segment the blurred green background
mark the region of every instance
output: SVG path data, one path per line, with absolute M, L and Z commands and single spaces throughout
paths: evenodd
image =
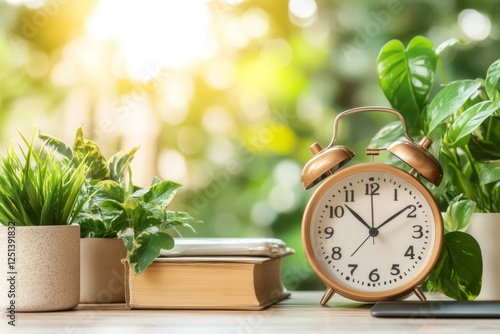
M 28 135 L 35 125 L 44 132 L 72 143 L 77 128 L 83 124 L 85 136 L 97 142 L 106 156 L 141 145 L 133 165 L 135 183 L 146 187 L 155 175 L 182 183 L 183 187 L 173 204 L 173 208 L 187 211 L 205 223 L 195 226 L 199 237 L 279 237 L 295 249 L 296 254 L 285 259 L 283 273 L 285 284 L 291 290 L 325 288 L 310 269 L 302 250 L 300 229 L 302 213 L 313 190 L 303 191 L 300 181 L 301 169 L 311 157 L 308 146 L 316 141 L 325 146 L 330 142 L 334 117 L 341 111 L 358 106 L 388 104 L 377 82 L 375 62 L 380 48 L 388 41 L 397 37 L 406 44 L 414 35 L 425 35 L 437 45 L 451 37 L 464 38 L 469 45 L 448 50 L 443 55 L 447 80 L 481 77 L 500 53 L 499 1 L 445 0 L 330 1 L 316 0 L 198 0 L 180 1 L 126 0 L 9 0 L 0 2 L 0 144 L 3 151 L 11 139 L 19 140 L 18 131 Z M 378 129 L 393 119 L 384 114 L 365 114 L 341 120 L 338 142 L 358 152 L 357 161 L 363 160 L 364 149 Z

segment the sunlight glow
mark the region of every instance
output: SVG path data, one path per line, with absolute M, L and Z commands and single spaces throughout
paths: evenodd
M 40 8 L 46 4 L 46 0 L 7 0 L 7 4 L 8 3 L 15 6 L 22 5 L 24 4 L 25 5 L 29 8 L 34 9 Z
M 459 14 L 458 21 L 460 27 L 464 34 L 471 39 L 476 41 L 480 41 L 486 39 L 490 35 L 491 29 L 491 22 L 489 18 L 485 15 L 473 9 L 465 9 Z
M 316 21 L 318 15 L 318 11 L 317 4 L 315 0 L 289 0 L 288 8 L 289 10 L 289 18 L 295 25 L 303 27 L 308 26 L 312 24 Z
M 94 38 L 100 41 L 106 41 L 113 40 L 117 41 L 126 63 L 128 73 L 133 79 L 144 80 L 152 69 L 157 70 L 161 68 L 178 68 L 186 65 L 205 50 L 208 38 L 210 18 L 205 0 L 177 1 L 135 0 L 124 1 L 114 0 L 100 0 L 95 11 L 89 18 L 87 22 L 87 32 Z
M 253 37 L 259 37 L 263 36 L 268 32 L 269 28 L 269 18 L 267 12 L 257 7 L 253 7 L 246 11 L 243 16 L 242 20 L 243 28 L 247 34 Z

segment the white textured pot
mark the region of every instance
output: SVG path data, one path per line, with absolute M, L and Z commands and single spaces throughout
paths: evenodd
M 79 299 L 80 277 L 80 227 L 76 225 L 59 225 L 55 226 L 0 226 L 0 307 L 9 311 L 22 312 L 53 311 L 70 309 L 78 305 Z
M 500 300 L 500 217 L 500 213 L 474 213 L 471 224 L 467 230 L 478 242 L 481 248 L 483 263 L 483 272 L 481 293 L 476 300 Z
M 126 257 L 126 249 L 122 240 L 118 238 L 84 238 L 80 240 L 81 250 L 81 265 L 80 270 L 81 274 L 80 293 L 80 303 L 125 303 L 124 280 L 124 267 L 120 260 Z

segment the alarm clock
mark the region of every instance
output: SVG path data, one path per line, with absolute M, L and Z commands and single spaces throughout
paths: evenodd
M 314 156 L 304 167 L 302 173 L 302 185 L 306 190 L 321 182 L 307 204 L 302 221 L 302 241 L 306 256 L 314 271 L 327 286 L 327 290 L 320 303 L 323 307 L 335 293 L 354 300 L 366 302 L 400 299 L 414 292 L 420 300 L 426 300 L 419 287 L 430 273 L 439 258 L 443 240 L 443 225 L 440 210 L 429 189 L 420 181 L 419 175 L 437 187 L 441 181 L 443 173 L 440 164 L 428 151 L 432 141 L 425 137 L 417 143 L 409 136 L 404 116 L 397 110 L 384 107 L 359 107 L 342 112 L 335 118 L 332 140 L 324 150 L 316 142 L 310 148 Z M 371 157 L 371 162 L 360 163 L 344 167 L 355 155 L 347 146 L 335 145 L 340 118 L 359 112 L 384 112 L 396 115 L 400 119 L 405 140 L 397 141 L 387 147 L 366 149 L 366 154 Z M 374 162 L 374 158 L 384 149 L 407 164 L 409 171 L 387 164 Z

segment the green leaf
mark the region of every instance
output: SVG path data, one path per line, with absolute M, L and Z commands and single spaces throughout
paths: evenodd
M 372 139 L 370 143 L 370 147 L 374 147 L 379 148 L 387 147 L 391 144 L 398 140 L 400 140 L 403 136 L 402 126 L 400 121 L 396 121 L 391 123 L 390 123 L 383 127 Z
M 491 116 L 496 111 L 500 109 L 500 105 L 492 101 L 485 101 L 478 103 L 461 113 L 460 115 L 450 127 L 447 133 L 448 143 L 452 147 L 463 147 L 468 143 L 468 136 L 482 124 L 484 120 Z M 460 140 L 464 138 L 467 138 L 466 143 Z
M 79 220 L 78 224 L 80 225 L 80 232 L 81 238 L 105 238 L 107 234 L 107 230 L 105 226 L 103 221 L 98 217 L 96 218 L 86 217 Z
M 125 203 L 125 193 L 123 188 L 115 181 L 109 180 L 105 180 L 99 182 L 94 186 L 97 190 L 92 199 L 92 203 L 98 203 L 111 200 L 121 203 Z
M 50 148 L 55 150 L 58 153 L 68 158 L 68 159 L 72 159 L 73 157 L 73 153 L 70 147 L 67 146 L 64 141 L 61 140 L 57 138 L 46 135 L 43 135 L 40 131 L 38 137 L 43 141 L 46 146 Z
M 118 237 L 120 237 L 123 241 L 129 254 L 132 252 L 134 245 L 134 238 L 135 236 L 133 228 L 127 228 L 119 232 L 118 233 Z
M 471 135 L 471 139 L 468 146 L 473 157 L 480 162 L 485 162 L 500 159 L 500 150 L 498 149 L 500 146 L 500 117 L 492 116 L 490 119 L 483 122 L 477 130 Z
M 97 144 L 92 141 L 83 138 L 83 133 L 82 128 L 77 129 L 77 133 L 73 148 L 73 153 L 77 161 L 82 161 L 85 157 L 90 165 L 90 169 L 88 175 L 91 179 L 95 179 L 100 180 L 109 179 L 110 173 L 107 164 L 106 160 L 100 151 Z
M 491 183 L 496 182 L 500 180 L 500 160 L 489 162 L 488 162 L 482 165 L 482 166 L 479 173 L 479 179 L 480 185 L 485 185 Z
M 487 71 L 485 87 L 486 85 L 486 91 L 489 97 L 495 102 L 500 103 L 500 59 L 492 64 Z
M 438 291 L 456 300 L 472 300 L 476 298 L 480 292 L 481 288 L 482 268 L 482 260 L 480 247 L 476 240 L 468 234 L 463 232 L 456 231 L 445 234 L 443 248 L 438 261 L 427 281 L 427 287 L 430 292 Z
M 190 225 L 196 223 L 200 223 L 200 221 L 196 221 L 192 216 L 185 212 L 181 212 L 167 211 L 167 223 L 162 224 L 162 230 L 176 226 L 181 226 L 185 227 L 189 229 L 193 232 L 195 232 L 194 228 Z
M 473 201 L 479 202 L 478 195 L 474 187 L 475 186 L 465 174 L 463 170 L 458 166 L 454 163 L 449 160 L 445 163 L 448 164 L 444 170 L 448 171 L 449 175 L 448 175 L 452 185 L 457 188 L 459 193 L 464 193 L 465 197 Z
M 136 239 L 136 244 L 139 246 L 133 248 L 129 256 L 130 263 L 136 275 L 141 274 L 159 255 L 161 250 L 163 249 L 167 250 L 173 248 L 174 244 L 174 239 L 168 234 L 157 230 L 159 229 L 150 229 L 140 234 Z
M 110 158 L 108 163 L 110 174 L 110 179 L 115 181 L 119 183 L 123 183 L 127 174 L 129 166 L 133 159 L 135 154 L 140 147 L 136 147 L 128 152 L 119 152 L 114 155 Z
M 475 202 L 467 199 L 463 199 L 464 196 L 460 195 L 451 201 L 447 209 L 444 219 L 444 223 L 445 233 L 451 232 L 458 231 L 464 232 L 469 226 L 471 222 L 473 213 L 474 213 L 476 206 Z
M 474 80 L 463 80 L 459 81 L 456 81 L 449 84 L 438 93 L 431 102 L 428 107 L 428 118 L 430 122 L 428 133 L 432 133 L 435 128 L 449 117 L 459 110 L 472 95 L 477 92 L 481 85 L 481 83 Z
M 443 51 L 449 47 L 453 46 L 459 43 L 463 45 L 467 44 L 465 40 L 463 39 L 455 38 L 451 38 L 441 43 L 436 49 L 436 53 L 439 57 Z
M 406 49 L 402 43 L 397 40 L 393 40 L 384 45 L 379 54 L 377 61 L 377 67 L 380 86 L 393 107 L 401 112 L 405 117 L 411 130 L 413 125 L 421 124 L 421 114 L 424 107 L 433 84 L 437 58 L 432 42 L 421 36 L 417 36 L 411 40 Z
M 159 206 L 166 208 L 174 197 L 177 190 L 181 185 L 172 181 L 163 181 L 152 185 L 149 189 L 149 191 L 145 193 L 143 198 L 146 203 L 153 203 Z

